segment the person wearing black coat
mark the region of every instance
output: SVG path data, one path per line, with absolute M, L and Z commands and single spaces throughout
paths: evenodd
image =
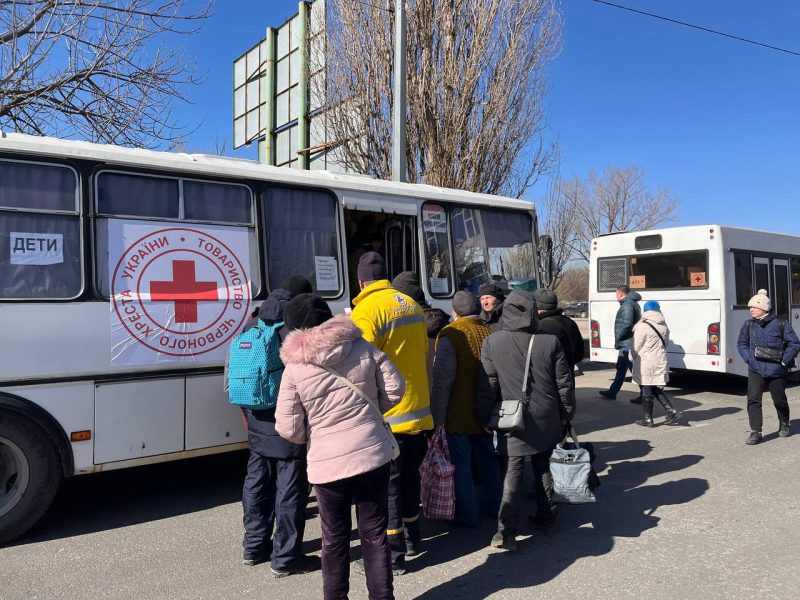
M 563 315 L 563 309 L 558 308 L 558 300 L 557 295 L 554 291 L 542 289 L 533 293 L 536 301 L 538 310 L 539 332 L 554 335 L 558 338 L 571 369 L 585 358 L 584 340 L 576 323 L 570 318 Z
M 250 452 L 242 495 L 244 533 L 243 544 L 243 564 L 252 566 L 269 560 L 272 573 L 276 577 L 308 572 L 319 568 L 318 559 L 303 555 L 302 551 L 305 523 L 305 511 L 309 494 L 305 445 L 292 443 L 279 436 L 275 429 L 275 407 L 262 410 L 242 409 L 246 422 Z M 293 296 L 312 287 L 306 278 L 294 277 L 286 280 L 283 287 L 274 290 L 261 305 L 258 318 L 269 326 L 282 322 L 284 309 Z M 287 332 L 282 326 L 276 331 L 282 341 Z
M 574 399 L 570 393 L 571 377 L 569 364 L 557 336 L 539 332 L 536 301 L 530 292 L 512 291 L 505 300 L 500 330 L 492 334 L 483 342 L 476 411 L 479 423 L 487 427 L 493 408 L 503 399 L 512 400 L 520 397 L 526 369 L 530 369 L 528 380 L 529 401 L 524 414 L 524 430 L 508 433 L 498 432 L 497 449 L 500 455 L 503 481 L 503 496 L 498 517 L 498 533 L 492 538 L 492 546 L 515 550 L 521 512 L 526 493 L 523 484 L 523 469 L 526 457 L 530 457 L 534 472 L 534 483 L 538 508 L 536 516 L 543 520 L 551 518 L 550 507 L 542 480 L 548 466 L 549 455 L 561 439 L 562 425 L 573 418 L 575 410 Z M 527 348 L 533 334 L 531 362 L 526 365 Z
M 762 409 L 762 397 L 765 390 L 769 389 L 779 420 L 778 437 L 788 437 L 790 433 L 790 411 L 785 390 L 788 371 L 800 349 L 800 341 L 794 331 L 790 322 L 783 321 L 771 312 L 771 302 L 766 290 L 761 289 L 749 301 L 748 306 L 751 317 L 742 326 L 737 343 L 738 351 L 748 367 L 747 411 L 751 430 L 745 443 L 749 445 L 756 445 L 762 441 L 763 414 Z M 780 356 L 779 360 L 771 361 L 760 359 L 756 356 L 756 347 L 775 350 Z

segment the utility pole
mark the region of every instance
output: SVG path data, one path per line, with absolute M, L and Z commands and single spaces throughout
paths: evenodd
M 395 0 L 395 34 L 394 57 L 393 105 L 392 152 L 392 180 L 403 182 L 407 180 L 406 144 L 406 52 L 406 21 L 405 0 Z

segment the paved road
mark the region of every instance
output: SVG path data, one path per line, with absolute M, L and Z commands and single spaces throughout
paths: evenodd
M 765 444 L 749 448 L 743 444 L 747 431 L 742 379 L 709 376 L 680 378 L 673 393 L 677 407 L 688 410 L 686 426 L 645 429 L 631 424 L 639 410 L 628 402 L 634 388 L 627 383 L 618 401 L 599 400 L 596 391 L 607 386 L 613 372 L 590 365 L 579 379 L 579 431 L 597 447 L 601 483 L 596 504 L 562 507 L 560 530 L 549 536 L 527 533 L 516 555 L 486 548 L 494 528 L 488 520 L 477 530 L 453 529 L 426 523 L 425 552 L 411 562 L 414 572 L 396 580 L 397 598 L 447 599 L 502 598 L 638 599 L 797 598 L 800 594 L 800 484 L 800 423 L 795 419 L 793 437 L 779 440 L 772 432 L 778 427 L 772 405 L 765 409 Z M 65 484 L 53 509 L 36 530 L 13 546 L 0 549 L 0 599 L 253 599 L 274 598 L 317 599 L 322 596 L 319 573 L 276 580 L 269 577 L 267 567 L 245 568 L 240 563 L 241 511 L 239 497 L 245 457 L 233 455 L 72 479 Z M 308 523 L 306 551 L 320 551 L 319 518 Z M 364 581 L 354 574 L 351 599 L 366 599 Z M 800 387 L 790 390 L 791 402 L 796 408 Z

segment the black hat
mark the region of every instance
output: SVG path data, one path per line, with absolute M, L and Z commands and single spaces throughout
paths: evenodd
M 306 329 L 319 325 L 332 318 L 332 314 L 326 302 L 318 296 L 309 293 L 305 293 L 297 296 L 290 300 L 284 309 L 284 322 L 287 330 Z
M 471 293 L 462 290 L 457 292 L 453 298 L 452 307 L 456 314 L 462 317 L 478 315 L 480 313 L 481 307 L 477 298 Z
M 280 287 L 288 291 L 291 297 L 294 297 L 300 294 L 309 293 L 313 293 L 312 285 L 307 278 L 299 275 L 295 275 L 286 278 L 282 283 Z
M 499 300 L 499 301 L 503 301 L 505 299 L 505 295 L 503 291 L 500 287 L 493 283 L 487 283 L 479 286 L 479 292 L 478 296 L 481 297 L 485 295 L 489 295 L 493 296 Z
M 556 309 L 558 305 L 558 299 L 556 294 L 554 291 L 545 289 L 538 289 L 533 294 L 537 304 L 538 309 L 547 311 Z
M 412 271 L 404 271 L 397 275 L 392 281 L 393 287 L 398 291 L 412 298 L 417 304 L 426 305 L 425 295 L 420 285 L 418 275 Z
M 373 281 L 387 278 L 385 263 L 383 258 L 378 252 L 367 252 L 361 256 L 358 264 L 357 275 L 359 281 Z

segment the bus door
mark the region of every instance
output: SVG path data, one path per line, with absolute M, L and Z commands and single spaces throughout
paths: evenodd
M 405 216 L 385 222 L 385 242 L 387 270 L 390 280 L 403 271 L 413 271 L 419 273 L 417 254 L 416 218 Z
M 754 278 L 754 294 L 760 289 L 766 289 L 772 302 L 773 310 L 778 317 L 789 320 L 790 314 L 790 300 L 791 296 L 789 263 L 787 259 L 770 258 L 754 256 L 753 260 Z

